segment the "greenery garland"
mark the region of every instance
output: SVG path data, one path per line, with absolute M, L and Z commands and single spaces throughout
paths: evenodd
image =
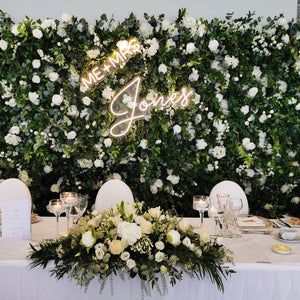
M 149 206 L 160 205 L 166 208 L 174 207 L 180 214 L 192 215 L 191 199 L 194 194 L 208 194 L 213 185 L 222 180 L 229 179 L 236 181 L 246 190 L 252 213 L 264 213 L 268 210 L 299 215 L 299 121 L 300 27 L 297 21 L 288 21 L 282 16 L 262 21 L 250 14 L 243 18 L 234 19 L 229 15 L 223 20 L 214 19 L 209 21 L 188 16 L 184 10 L 180 10 L 175 20 L 168 20 L 162 15 L 157 17 L 146 15 L 139 21 L 133 13 L 122 22 L 111 21 L 104 15 L 93 25 L 73 16 L 63 15 L 61 20 L 34 20 L 27 18 L 15 24 L 7 14 L 0 12 L 0 92 L 1 96 L 0 115 L 0 165 L 2 178 L 18 177 L 29 185 L 39 212 L 43 212 L 48 200 L 55 197 L 59 191 L 72 190 L 83 192 L 96 192 L 100 185 L 109 178 L 123 178 L 137 196 Z M 114 120 L 108 109 L 110 98 L 136 76 L 142 76 L 141 97 L 150 98 L 158 94 L 166 95 L 187 85 L 194 89 L 195 95 L 187 109 L 153 110 L 147 119 L 138 121 L 128 135 L 121 139 L 112 139 L 108 133 L 109 127 Z M 116 49 L 118 42 L 134 37 L 142 44 L 142 51 L 89 92 L 85 92 L 80 86 L 80 78 L 84 71 L 95 63 L 101 62 Z
M 93 278 L 98 278 L 103 290 L 107 278 L 112 275 L 124 276 L 127 272 L 133 279 L 137 275 L 141 280 L 143 294 L 149 294 L 150 287 L 155 287 L 164 295 L 167 291 L 166 279 L 169 278 L 172 286 L 182 279 L 183 273 L 200 280 L 208 277 L 220 290 L 224 290 L 223 279 L 234 271 L 222 264 L 229 259 L 228 251 L 214 239 L 210 239 L 209 235 L 203 230 L 198 233 L 194 233 L 194 228 L 185 221 L 162 210 L 158 207 L 144 211 L 141 203 L 129 204 L 122 202 L 101 214 L 96 211 L 90 213 L 79 221 L 66 237 L 62 237 L 56 240 L 47 240 L 42 242 L 37 246 L 32 246 L 32 251 L 29 256 L 32 267 L 41 266 L 45 268 L 49 262 L 54 261 L 54 267 L 50 272 L 59 279 L 67 275 L 76 281 L 79 285 L 87 287 Z

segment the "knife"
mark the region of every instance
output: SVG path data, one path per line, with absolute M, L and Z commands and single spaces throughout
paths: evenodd
M 286 226 L 290 228 L 292 227 L 287 223 L 283 221 L 283 220 L 278 217 L 277 218 L 278 222 L 279 221 Z

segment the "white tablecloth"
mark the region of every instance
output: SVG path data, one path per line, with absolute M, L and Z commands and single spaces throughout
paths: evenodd
M 239 299 L 243 300 L 252 299 L 268 299 L 277 300 L 300 299 L 300 244 L 290 244 L 294 251 L 289 255 L 279 255 L 271 252 L 271 245 L 283 244 L 276 240 L 273 235 L 247 234 L 240 238 L 234 239 L 223 239 L 223 243 L 232 250 L 235 263 L 234 268 L 237 272 L 224 282 L 225 290 L 223 294 L 207 279 L 201 281 L 185 277 L 173 287 L 169 287 L 167 295 L 163 297 L 154 289 L 151 296 L 144 299 L 209 299 L 213 300 L 224 299 Z M 138 279 L 122 281 L 119 277 L 114 277 L 112 281 L 108 280 L 103 292 L 99 295 L 99 285 L 97 281 L 93 281 L 86 292 L 72 281 L 67 278 L 58 281 L 49 274 L 50 266 L 44 271 L 41 267 L 30 270 L 26 257 L 28 250 L 28 242 L 15 240 L 0 239 L 0 300 L 35 300 L 39 299 L 46 300 L 63 300 L 124 299 L 132 300 L 141 298 L 141 292 L 140 283 Z M 55 230 L 55 218 L 44 217 L 39 223 L 33 224 L 33 241 L 53 237 Z M 205 220 L 208 231 L 213 229 L 209 220 Z M 191 223 L 200 222 L 196 219 L 186 219 Z

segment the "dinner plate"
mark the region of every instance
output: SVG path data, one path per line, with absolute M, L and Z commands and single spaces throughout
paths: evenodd
M 293 228 L 300 228 L 300 224 L 292 224 L 290 221 L 290 217 L 285 217 L 287 218 L 282 219 L 287 223 Z
M 40 220 L 40 216 L 39 216 L 36 214 L 32 214 L 31 219 L 32 224 L 35 223 L 39 222 Z
M 298 236 L 296 236 L 296 238 L 292 240 L 288 240 L 281 238 L 279 234 L 276 234 L 274 237 L 278 240 L 282 242 L 289 243 L 299 243 L 300 241 L 300 237 Z
M 287 246 L 281 245 L 276 245 L 271 247 L 272 251 L 278 254 L 285 255 L 290 254 L 292 252 L 292 248 Z
M 272 227 L 273 226 L 271 221 L 265 218 L 259 216 L 255 216 L 250 214 L 243 214 L 239 216 L 242 217 L 255 217 L 262 221 L 263 223 L 263 225 L 261 226 L 241 226 L 237 225 L 237 227 L 243 231 L 252 232 L 252 231 L 255 232 L 267 231 L 271 229 Z
M 249 213 L 249 209 L 248 202 L 246 195 L 242 188 L 236 183 L 232 181 L 226 180 L 219 183 L 213 187 L 211 191 L 209 196 L 210 196 L 212 203 L 216 208 L 217 206 L 218 201 L 217 196 L 217 194 L 222 193 L 229 194 L 231 197 L 236 198 L 241 198 L 243 203 L 243 207 L 241 211 L 242 214 L 247 214 Z

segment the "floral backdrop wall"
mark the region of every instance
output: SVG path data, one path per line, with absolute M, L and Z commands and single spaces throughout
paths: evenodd
M 34 20 L 27 18 L 17 24 L 4 12 L 0 13 L 0 155 L 1 178 L 18 177 L 29 186 L 38 211 L 43 213 L 46 202 L 61 191 L 72 190 L 91 194 L 92 201 L 100 185 L 109 178 L 122 178 L 130 187 L 136 197 L 151 206 L 159 205 L 164 208 L 173 208 L 183 215 L 192 215 L 191 199 L 194 194 L 207 194 L 216 183 L 225 179 L 236 181 L 245 189 L 252 213 L 264 213 L 275 211 L 299 214 L 299 199 L 300 87 L 300 25 L 295 21 L 287 21 L 283 16 L 262 20 L 251 15 L 236 19 L 229 15 L 222 20 L 216 19 L 209 21 L 188 16 L 184 10 L 180 10 L 175 20 L 167 20 L 163 15 L 156 17 L 146 15 L 140 20 L 132 14 L 122 22 L 117 22 L 103 15 L 93 24 L 88 24 L 86 20 L 64 14 L 60 20 Z M 140 97 L 151 100 L 159 95 L 167 95 L 187 85 L 195 91 L 188 108 L 153 109 L 146 119 L 135 122 L 128 135 L 117 139 L 109 136 L 109 128 L 114 119 L 108 109 L 111 98 L 135 76 L 142 77 Z M 135 37 L 141 44 L 141 51 L 88 92 L 81 85 L 80 79 L 84 71 L 95 63 L 100 63 L 117 48 L 118 42 Z M 132 99 L 122 99 L 128 106 L 132 105 Z

